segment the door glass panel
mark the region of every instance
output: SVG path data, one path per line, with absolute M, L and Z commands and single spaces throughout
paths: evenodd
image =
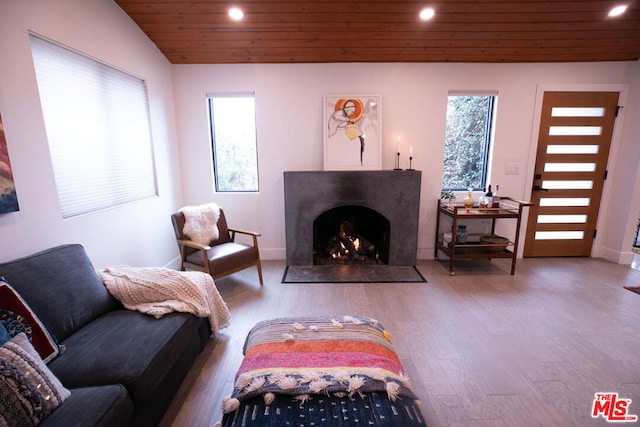
M 538 215 L 537 222 L 540 223 L 586 223 L 587 215 Z
M 584 235 L 584 231 L 537 231 L 535 234 L 535 240 L 579 240 L 583 239 Z
M 599 149 L 599 145 L 547 145 L 547 154 L 597 154 Z
M 594 183 L 590 180 L 543 180 L 542 187 L 546 189 L 592 189 Z
M 595 172 L 595 163 L 545 163 L 544 171 L 549 172 Z
M 540 198 L 540 206 L 554 206 L 558 207 L 561 206 L 583 206 L 581 207 L 589 206 L 590 202 L 590 198 Z
M 602 126 L 549 126 L 549 136 L 597 136 L 601 135 Z
M 552 117 L 604 117 L 604 108 L 600 107 L 552 107 L 551 114 Z

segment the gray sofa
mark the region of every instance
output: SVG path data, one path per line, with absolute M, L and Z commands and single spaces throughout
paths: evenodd
M 44 324 L 64 351 L 48 363 L 48 367 L 71 393 L 70 397 L 40 424 L 44 426 L 95 426 L 157 425 L 195 359 L 212 335 L 208 320 L 184 313 L 171 313 L 159 319 L 123 308 L 106 290 L 82 246 L 73 244 L 60 246 L 0 265 L 0 274 L 21 296 Z

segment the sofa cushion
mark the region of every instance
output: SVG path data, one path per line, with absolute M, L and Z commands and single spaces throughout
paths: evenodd
M 51 248 L 23 258 L 0 264 L 0 273 L 23 298 L 57 340 L 60 344 L 75 332 L 95 319 L 119 306 L 117 302 L 108 292 L 98 277 L 96 272 L 83 247 L 77 244 L 72 244 Z
M 200 350 L 200 340 L 198 334 L 198 322 L 204 321 L 190 314 L 180 313 L 171 313 L 159 319 L 138 312 L 123 309 L 109 312 L 90 323 L 63 342 L 67 350 L 48 365 L 67 387 L 78 387 L 119 383 L 125 386 L 129 392 L 134 405 L 144 404 L 155 391 L 168 372 L 172 370 L 183 351 L 192 351 L 196 355 Z
M 115 427 L 127 426 L 133 412 L 133 404 L 124 386 L 120 384 L 113 385 L 88 387 L 72 389 L 69 398 L 48 417 L 40 426 L 45 427 L 67 427 L 72 424 L 76 426 Z
M 16 291 L 5 281 L 0 278 L 0 320 L 6 332 L 10 337 L 14 337 L 19 333 L 24 332 L 42 359 L 47 362 L 59 354 L 60 351 L 57 343 L 35 313 L 31 309 Z
M 2 399 L 0 399 L 0 424 L 27 426 L 36 426 L 68 398 L 70 393 L 47 367 L 29 341 L 25 333 L 20 333 L 0 347 L 0 388 Z

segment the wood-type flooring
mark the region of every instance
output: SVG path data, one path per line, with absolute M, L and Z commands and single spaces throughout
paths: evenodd
M 221 400 L 232 392 L 235 373 L 241 363 L 243 340 L 250 329 L 257 321 L 276 317 L 319 314 L 357 314 L 373 317 L 383 322 L 410 378 L 415 392 L 422 399 L 424 415 L 429 427 L 480 426 L 610 426 L 602 417 L 591 417 L 596 392 L 617 392 L 620 398 L 631 399 L 628 414 L 640 415 L 640 296 L 622 287 L 640 285 L 640 271 L 600 259 L 584 258 L 534 258 L 519 260 L 515 276 L 509 275 L 510 260 L 457 261 L 455 276 L 450 276 L 445 263 L 420 259 L 417 266 L 428 283 L 305 284 L 281 282 L 286 265 L 284 261 L 263 261 L 264 286 L 259 286 L 255 268 L 218 280 L 216 284 L 232 314 L 231 325 L 207 345 L 192 368 L 161 423 L 163 427 L 210 427 L 222 419 Z

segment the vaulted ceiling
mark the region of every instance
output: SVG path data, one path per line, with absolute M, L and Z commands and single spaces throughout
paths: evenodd
M 640 0 L 486 0 L 392 1 L 365 0 L 353 1 L 321 0 L 240 0 L 232 2 L 213 0 L 115 0 L 173 64 L 274 63 L 397 62 L 485 62 L 489 63 L 625 61 L 640 59 Z M 628 4 L 629 8 L 622 16 L 612 18 L 607 16 L 608 11 L 618 4 Z M 238 22 L 232 21 L 226 12 L 233 6 L 241 7 L 245 18 Z M 430 21 L 421 21 L 418 17 L 420 10 L 427 6 L 434 8 L 435 15 Z

